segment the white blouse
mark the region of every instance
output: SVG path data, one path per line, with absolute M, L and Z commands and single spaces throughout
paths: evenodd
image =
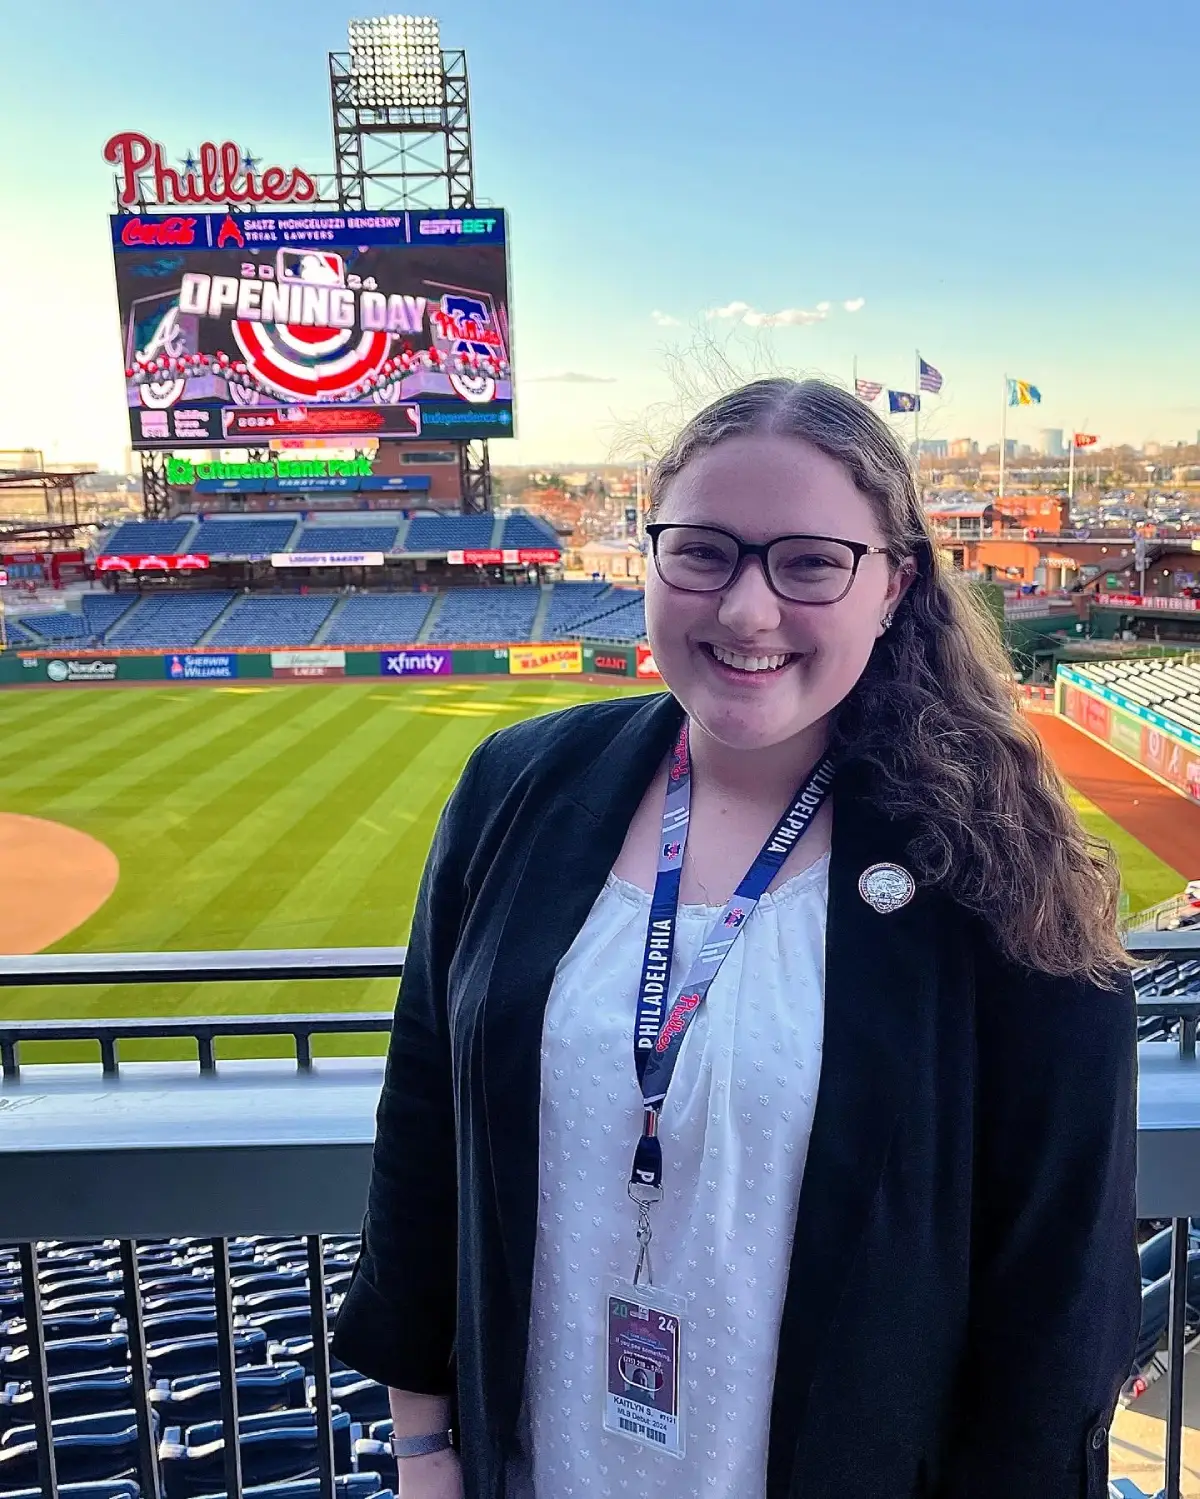
M 510 1499 L 759 1499 L 763 1495 L 776 1350 L 798 1199 L 817 1095 L 822 1043 L 828 855 L 760 900 L 685 1036 L 661 1119 L 665 1198 L 652 1213 L 654 1284 L 688 1297 L 683 1333 L 686 1454 L 676 1459 L 603 1431 L 603 1305 L 610 1276 L 631 1280 L 636 1256 L 636 1210 L 625 1190 L 642 1118 L 633 1060 L 633 1017 L 650 903 L 648 894 L 611 874 L 580 932 L 558 966 L 544 1019 L 541 1068 L 539 1217 L 519 1454 L 507 1474 Z M 684 905 L 678 922 L 672 984 L 680 983 L 719 908 Z

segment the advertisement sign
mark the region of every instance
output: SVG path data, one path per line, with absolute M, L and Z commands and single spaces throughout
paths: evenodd
M 640 643 L 637 647 L 637 675 L 639 679 L 661 680 L 649 644 Z
M 98 558 L 95 565 L 97 572 L 135 573 L 143 571 L 182 572 L 208 569 L 210 565 L 209 555 L 190 553 L 181 555 L 169 554 L 139 554 L 133 555 L 121 554 L 105 555 Z
M 49 681 L 56 683 L 89 682 L 110 682 L 117 679 L 118 665 L 116 660 L 55 658 L 46 663 L 46 675 Z
M 335 677 L 345 677 L 345 652 L 341 650 L 312 649 L 271 651 L 270 656 L 272 674 L 275 678 L 288 679 L 301 679 Z
M 202 212 L 161 220 L 118 214 L 110 219 L 133 447 L 260 447 L 281 438 L 441 437 L 462 440 L 513 435 L 505 216 L 491 209 L 436 217 L 408 211 L 253 215 Z
M 525 675 L 571 673 L 582 673 L 582 647 L 578 644 L 532 644 L 528 645 L 510 645 L 508 655 L 508 672 L 513 675 Z
M 380 653 L 380 673 L 386 676 L 416 676 L 449 675 L 452 670 L 452 653 L 448 650 L 424 650 L 407 652 L 403 651 Z
M 278 553 L 271 556 L 271 565 L 276 568 L 332 568 L 352 566 L 383 566 L 385 558 L 383 552 L 308 552 L 304 553 Z
M 561 559 L 561 551 L 552 548 L 497 549 L 488 548 L 453 550 L 446 553 L 446 559 L 449 565 L 506 565 L 511 566 L 558 563 Z
M 624 655 L 613 653 L 604 653 L 598 650 L 593 654 L 592 669 L 597 673 L 624 676 L 628 676 L 628 661 Z
M 173 680 L 225 680 L 237 678 L 238 657 L 230 654 L 199 653 L 195 654 L 173 654 L 164 658 L 165 675 Z
M 1142 726 L 1137 722 L 1114 710 L 1111 714 L 1109 741 L 1116 751 L 1133 760 L 1139 760 L 1142 748 Z

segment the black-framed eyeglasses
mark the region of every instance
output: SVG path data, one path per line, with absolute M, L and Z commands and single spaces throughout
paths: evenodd
M 690 592 L 717 592 L 729 586 L 739 574 L 747 557 L 758 557 L 770 588 L 783 600 L 811 604 L 837 603 L 849 592 L 863 556 L 886 553 L 886 548 L 838 538 L 804 535 L 785 535 L 761 544 L 752 544 L 721 528 L 677 523 L 655 523 L 647 526 L 657 573 L 668 587 Z

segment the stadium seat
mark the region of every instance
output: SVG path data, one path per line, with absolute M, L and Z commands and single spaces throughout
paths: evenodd
M 239 1445 L 244 1483 L 251 1487 L 314 1474 L 317 1467 L 317 1430 L 313 1414 L 297 1411 L 242 1418 L 239 1422 Z M 178 1426 L 167 1429 L 159 1445 L 159 1459 L 165 1499 L 191 1499 L 216 1492 L 224 1480 L 223 1458 L 224 1444 L 220 1423 L 205 1423 L 185 1433 Z M 335 1469 L 348 1473 L 352 1464 L 349 1415 L 339 1412 L 333 1418 Z M 268 1424 L 283 1416 L 287 1424 Z
M 315 1476 L 243 1488 L 244 1499 L 321 1499 L 319 1481 Z M 376 1473 L 335 1475 L 335 1499 L 395 1499 L 391 1489 L 380 1489 Z M 229 1499 L 223 1492 L 206 1497 L 206 1499 Z
M 146 595 L 109 631 L 106 643 L 113 646 L 152 648 L 186 649 L 195 646 L 235 596 L 232 591 L 187 591 Z
M 132 521 L 123 523 L 110 535 L 102 547 L 99 555 L 177 554 L 183 551 L 196 551 L 195 546 L 184 544 L 195 523 L 190 519 L 167 522 Z
M 390 1410 L 387 1387 L 350 1370 L 332 1371 L 330 1377 L 331 1401 L 350 1414 L 353 1420 L 362 1423 L 388 1419 Z
M 289 647 L 310 644 L 338 600 L 335 595 L 245 596 L 237 603 L 220 625 L 208 643 L 212 649 L 236 646 Z
M 49 1382 L 50 1405 L 53 1419 L 129 1409 L 134 1399 L 132 1373 L 126 1368 L 114 1368 L 80 1375 L 52 1377 Z M 30 1424 L 33 1419 L 33 1387 L 29 1380 L 7 1384 L 0 1392 L 0 1432 L 18 1424 Z
M 218 557 L 246 558 L 263 557 L 286 550 L 297 525 L 295 517 L 286 518 L 222 520 L 208 519 L 203 521 L 190 541 L 188 551 Z
M 83 595 L 81 600 L 83 616 L 93 637 L 100 637 L 120 619 L 136 602 L 136 595 L 96 593 Z
M 313 1346 L 311 1337 L 293 1337 L 271 1344 L 269 1355 L 271 1363 L 276 1364 L 295 1361 L 300 1364 L 309 1376 L 313 1376 Z M 330 1371 L 346 1371 L 346 1365 L 330 1354 Z
M 544 627 L 544 638 L 550 639 L 576 633 L 578 624 L 603 611 L 605 599 L 614 593 L 607 582 L 567 582 L 555 583 Z
M 128 1355 L 127 1338 L 122 1334 L 46 1341 L 44 1345 L 48 1371 L 51 1376 L 93 1372 L 125 1365 Z M 31 1355 L 26 1345 L 0 1348 L 0 1382 L 21 1381 L 31 1377 Z
M 236 1372 L 239 1409 L 242 1414 L 255 1414 L 292 1408 L 304 1408 L 307 1404 L 306 1376 L 300 1364 L 281 1364 L 243 1367 Z M 193 1376 L 160 1383 L 150 1393 L 150 1401 L 163 1429 L 169 1426 L 185 1427 L 220 1418 L 220 1378 L 213 1375 Z
M 82 644 L 91 638 L 93 632 L 84 616 L 69 610 L 62 610 L 52 613 L 21 616 L 21 624 L 42 642 Z
M 136 1419 L 131 1412 L 111 1430 L 75 1429 L 74 1422 L 55 1422 L 53 1439 L 57 1472 L 63 1483 L 90 1482 L 107 1478 L 135 1478 L 137 1469 L 137 1436 Z M 28 1438 L 19 1444 L 12 1440 L 18 1433 L 10 1430 L 0 1447 L 0 1495 L 7 1489 L 36 1485 L 38 1478 L 38 1444 L 30 1428 L 19 1428 Z M 105 1417 L 75 1418 L 85 1423 L 105 1421 Z
M 541 596 L 539 589 L 510 586 L 498 586 L 494 588 L 457 588 L 447 591 L 442 609 L 433 625 L 429 638 L 433 642 L 466 642 L 521 641 L 529 638 Z
M 247 1311 L 244 1315 L 245 1325 L 263 1329 L 271 1342 L 280 1342 L 286 1339 L 310 1336 L 312 1327 L 311 1316 L 308 1306 L 303 1307 L 279 1308 L 256 1311 Z
M 644 597 L 639 591 L 626 603 L 588 622 L 580 630 L 594 640 L 621 642 L 644 639 L 646 634 Z
M 150 1345 L 146 1351 L 151 1380 L 173 1379 L 183 1376 L 215 1373 L 217 1369 L 217 1341 L 215 1335 L 201 1335 L 166 1343 Z M 257 1329 L 243 1329 L 235 1332 L 236 1364 L 240 1365 L 261 1365 L 267 1363 L 268 1343 L 266 1335 Z
M 297 552 L 316 552 L 320 553 L 339 552 L 381 552 L 387 554 L 393 550 L 399 527 L 392 525 L 306 525 L 288 549 Z
M 353 645 L 407 645 L 415 642 L 436 596 L 430 594 L 360 594 L 347 599 L 331 624 L 324 643 L 332 646 Z
M 549 523 L 523 513 L 519 513 L 505 519 L 500 543 L 500 547 L 510 549 L 563 548 L 561 539 Z
M 112 1332 L 115 1315 L 111 1308 L 97 1307 L 90 1311 L 76 1309 L 71 1311 L 51 1310 L 43 1307 L 43 1336 L 48 1340 L 56 1340 L 95 1336 Z M 27 1334 L 25 1318 L 19 1317 L 0 1324 L 0 1344 L 10 1345 L 25 1342 Z
M 146 1342 L 150 1344 L 181 1339 L 199 1335 L 215 1335 L 217 1328 L 215 1302 L 210 1308 L 197 1307 L 166 1311 L 156 1311 L 144 1317 L 143 1325 Z
M 1170 1288 L 1169 1277 L 1164 1277 L 1144 1289 L 1142 1294 L 1141 1321 L 1131 1373 L 1139 1374 L 1150 1365 L 1167 1330 L 1169 1315 Z
M 450 550 L 490 548 L 495 521 L 491 515 L 461 515 L 427 516 L 421 515 L 412 519 L 404 540 L 404 550 L 408 553 L 443 553 Z
M 58 1484 L 60 1499 L 141 1499 L 141 1491 L 138 1484 L 131 1479 L 105 1479 L 94 1482 Z M 32 1487 L 5 1492 L 4 1499 L 45 1499 L 40 1488 Z

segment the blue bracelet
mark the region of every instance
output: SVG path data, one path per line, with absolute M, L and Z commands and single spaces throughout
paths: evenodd
M 390 1453 L 394 1458 L 401 1459 L 425 1455 L 451 1447 L 451 1439 L 448 1431 L 419 1436 L 399 1438 L 394 1435 L 389 1438 L 388 1445 Z

